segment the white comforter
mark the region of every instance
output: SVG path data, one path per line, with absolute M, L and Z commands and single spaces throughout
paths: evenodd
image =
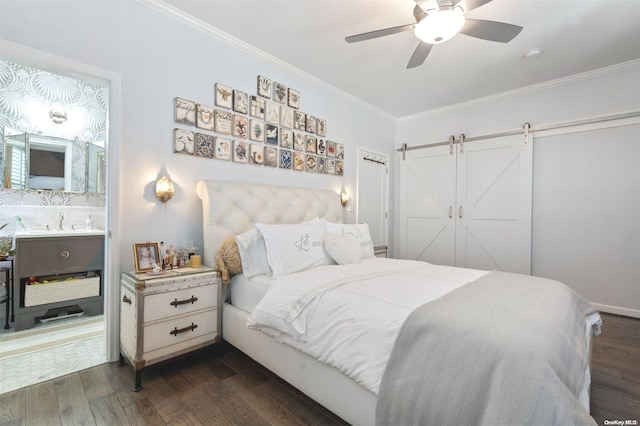
M 406 317 L 416 308 L 485 275 L 485 271 L 439 266 L 415 261 L 375 258 L 357 264 L 338 266 L 324 266 L 282 277 L 275 282 L 254 310 L 248 321 L 249 328 L 261 331 L 312 356 L 322 362 L 334 367 L 364 387 L 377 394 L 382 376 L 397 334 Z

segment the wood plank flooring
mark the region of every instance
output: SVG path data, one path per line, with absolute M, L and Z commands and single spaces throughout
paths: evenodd
M 591 414 L 599 425 L 603 425 L 605 420 L 636 420 L 640 425 L 640 319 L 636 319 L 608 314 L 601 314 L 604 322 L 602 334 L 594 339 L 594 345 L 592 363 Z
M 214 349 L 201 352 L 177 361 L 145 370 L 143 377 L 143 390 L 133 393 L 133 372 L 130 366 L 120 368 L 117 363 L 109 363 L 23 389 L 0 395 L 0 425 L 270 425 L 345 425 L 343 421 L 229 345 L 223 344 Z M 598 425 L 603 425 L 605 420 L 640 420 L 640 320 L 604 314 L 603 334 L 595 339 L 593 357 L 592 414 Z

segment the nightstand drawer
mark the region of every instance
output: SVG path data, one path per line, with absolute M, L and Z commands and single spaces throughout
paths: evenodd
M 203 309 L 212 308 L 217 306 L 217 284 L 207 285 L 145 296 L 144 299 L 144 320 L 145 324 L 157 320 L 187 313 L 198 311 Z
M 217 309 L 213 309 L 191 315 L 182 316 L 144 327 L 144 335 L 143 352 L 146 353 L 157 349 L 174 345 L 209 334 L 212 334 L 212 341 L 217 333 Z

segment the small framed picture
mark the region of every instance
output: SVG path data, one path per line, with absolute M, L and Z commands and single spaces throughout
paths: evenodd
M 326 157 L 322 157 L 318 156 L 317 161 L 317 173 L 321 174 L 325 174 L 326 172 Z
M 267 101 L 266 104 L 266 122 L 275 125 L 279 125 L 280 121 L 280 106 L 273 102 Z
M 193 155 L 194 153 L 194 132 L 176 128 L 174 131 L 174 153 L 177 153 Z
M 134 260 L 136 273 L 151 271 L 160 264 L 159 244 L 156 242 L 148 242 L 144 243 L 133 243 Z
M 340 160 L 344 159 L 344 144 L 338 143 L 336 143 L 336 158 Z
M 249 138 L 254 141 L 263 142 L 264 140 L 264 129 L 265 123 L 259 120 L 255 120 L 251 119 L 250 122 L 250 127 Z
M 315 117 L 310 115 L 306 115 L 306 131 L 310 133 L 316 133 L 316 119 Z
M 278 149 L 274 147 L 265 147 L 264 152 L 264 165 L 268 167 L 277 167 L 278 161 Z
M 317 151 L 317 140 L 315 137 L 311 136 L 306 136 L 305 145 L 305 152 L 315 154 Z
M 326 156 L 329 157 L 334 157 L 335 159 L 336 153 L 336 143 L 332 141 L 328 141 L 326 142 L 327 146 Z
M 193 126 L 195 126 L 196 120 L 196 106 L 194 102 L 183 98 L 176 97 L 174 102 L 175 108 L 175 122 L 183 124 Z
M 294 129 L 299 130 L 306 130 L 306 114 L 300 111 L 296 110 L 294 112 Z
M 286 169 L 290 170 L 292 167 L 292 152 L 289 150 L 281 149 L 280 151 L 280 155 L 279 168 Z
M 295 109 L 299 109 L 299 105 L 300 97 L 299 93 L 296 89 L 289 88 L 288 91 L 288 103 L 287 101 L 288 106 L 293 108 Z
M 264 165 L 264 146 L 257 144 L 250 144 L 249 161 L 250 164 L 260 165 Z
M 265 99 L 255 96 L 250 96 L 250 116 L 260 119 L 264 119 L 265 115 Z
M 293 132 L 291 129 L 281 128 L 280 130 L 279 139 L 280 139 L 279 143 L 280 147 L 288 149 L 292 149 L 293 147 Z
M 317 148 L 316 153 L 320 156 L 325 156 L 326 154 L 326 141 L 323 139 L 317 139 Z
M 214 108 L 200 104 L 197 104 L 196 109 L 197 109 L 196 126 L 203 129 L 210 130 L 214 130 Z
M 279 138 L 278 134 L 279 130 L 278 126 L 270 124 L 267 124 L 266 127 L 265 138 L 265 142 L 269 144 L 276 145 L 278 145 Z
M 306 157 L 306 162 L 305 169 L 307 172 L 316 173 L 317 167 L 317 159 L 316 155 L 312 154 L 307 154 Z
M 285 85 L 281 83 L 273 81 L 273 100 L 279 103 L 284 104 L 286 105 L 287 103 L 288 87 Z
M 214 157 L 215 147 L 215 138 L 210 135 L 199 133 L 195 133 L 195 140 L 194 155 L 199 157 L 212 158 Z
M 214 157 L 217 159 L 228 161 L 231 159 L 231 140 L 226 138 L 216 137 L 215 140 L 215 153 Z
M 215 122 L 214 131 L 219 133 L 226 134 L 231 134 L 232 128 L 232 118 L 233 114 L 229 111 L 219 110 L 221 109 L 216 109 L 214 114 L 215 118 Z
M 327 158 L 326 167 L 326 174 L 333 175 L 335 175 L 336 161 L 335 159 L 331 158 Z
M 326 124 L 327 126 L 326 120 L 318 118 L 316 120 L 316 132 L 318 136 L 326 137 Z
M 272 83 L 270 79 L 264 76 L 258 76 L 257 79 L 257 91 L 258 95 L 262 97 L 267 99 L 271 99 L 271 87 Z
M 233 110 L 240 113 L 247 114 L 248 112 L 248 94 L 245 92 L 233 89 Z
M 244 138 L 248 138 L 248 118 L 244 116 L 238 115 L 233 115 L 233 128 L 232 135 L 237 137 Z
M 292 133 L 294 134 L 293 145 L 293 149 L 297 151 L 304 151 L 305 147 L 305 135 L 303 132 L 295 131 Z
M 335 174 L 339 176 L 343 176 L 343 171 L 344 173 L 343 166 L 343 161 L 336 161 L 335 168 Z
M 231 88 L 219 83 L 215 83 L 215 105 L 221 107 L 225 108 L 230 109 L 232 108 L 233 100 L 232 96 L 233 92 Z
M 244 141 L 234 140 L 233 143 L 234 148 L 233 151 L 233 161 L 239 163 L 248 163 L 248 143 Z
M 293 155 L 293 170 L 300 171 L 304 171 L 305 167 L 305 154 L 302 152 L 294 152 Z
M 280 117 L 280 125 L 283 127 L 289 128 L 293 128 L 294 118 L 294 110 L 285 106 L 281 106 Z

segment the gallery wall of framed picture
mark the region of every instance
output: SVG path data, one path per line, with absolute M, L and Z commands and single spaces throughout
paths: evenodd
M 238 90 L 221 83 L 214 84 L 213 106 L 200 104 L 186 98 L 176 97 L 174 101 L 175 122 L 184 127 L 174 129 L 173 139 L 174 153 L 245 164 L 329 175 L 344 175 L 344 144 L 327 139 L 327 124 L 326 120 L 300 110 L 300 92 L 284 84 L 259 75 L 255 95 Z

